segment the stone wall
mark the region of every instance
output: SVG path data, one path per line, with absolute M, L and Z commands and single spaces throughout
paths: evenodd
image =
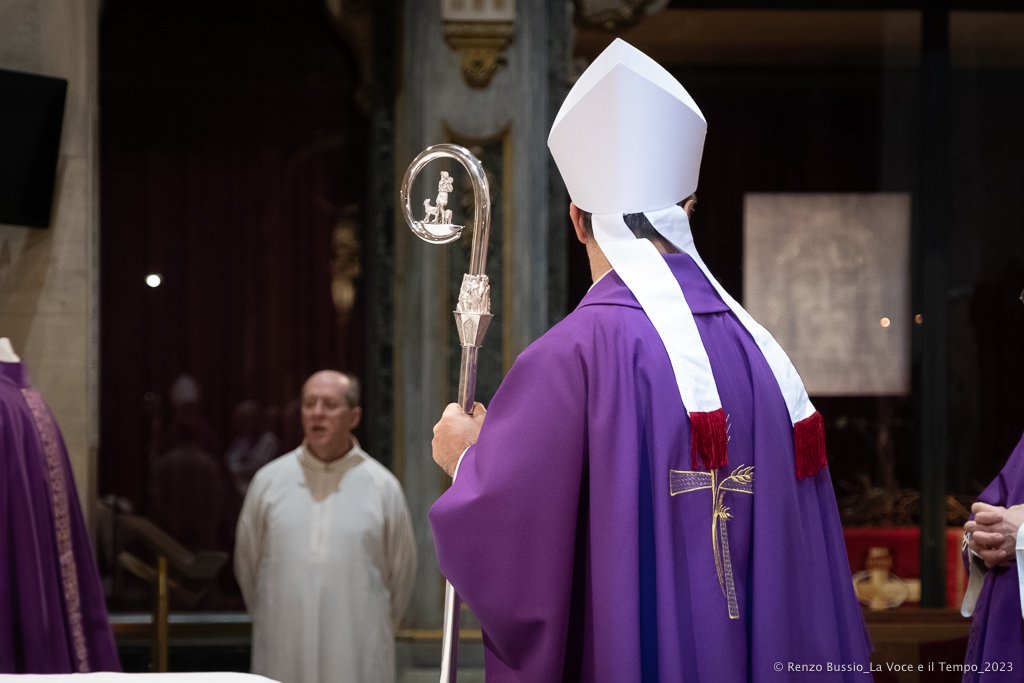
M 6 0 L 0 4 L 0 68 L 67 79 L 68 86 L 51 226 L 45 230 L 0 224 L 0 336 L 10 337 L 16 353 L 26 362 L 33 383 L 53 409 L 65 439 L 87 522 L 92 523 L 92 501 L 95 497 L 98 430 L 97 320 L 98 316 L 98 253 L 97 50 L 98 0 Z

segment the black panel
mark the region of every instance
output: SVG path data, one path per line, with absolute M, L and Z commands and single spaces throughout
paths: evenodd
M 0 223 L 46 228 L 50 223 L 57 161 L 60 142 L 67 84 L 67 80 L 11 71 L 0 70 Z

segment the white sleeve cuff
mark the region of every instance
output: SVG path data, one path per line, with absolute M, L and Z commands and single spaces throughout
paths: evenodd
M 471 446 L 465 449 L 459 457 L 459 459 L 453 472 L 452 479 L 453 483 L 455 481 L 458 474 L 459 468 L 463 459 Z
M 1021 596 L 1021 609 L 1022 617 L 1024 617 L 1024 525 L 1018 529 L 1016 540 L 1016 561 L 1019 587 L 1021 588 L 1020 592 Z

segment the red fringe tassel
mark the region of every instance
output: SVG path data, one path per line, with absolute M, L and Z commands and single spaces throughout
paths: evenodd
M 691 431 L 691 467 L 696 471 L 701 465 L 708 470 L 717 469 L 726 465 L 728 461 L 727 445 L 728 439 L 726 418 L 724 408 L 709 412 L 693 412 L 689 413 Z
M 812 415 L 796 423 L 793 428 L 796 475 L 798 480 L 815 474 L 828 464 L 825 449 L 825 431 L 823 418 L 819 412 L 815 411 Z

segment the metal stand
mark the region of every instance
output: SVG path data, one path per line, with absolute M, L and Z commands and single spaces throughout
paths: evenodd
M 154 596 L 154 606 L 152 618 L 152 636 L 150 670 L 155 673 L 168 672 L 168 654 L 169 642 L 168 627 L 169 605 L 168 574 L 168 564 L 166 556 L 160 555 L 157 561 L 157 572 Z

